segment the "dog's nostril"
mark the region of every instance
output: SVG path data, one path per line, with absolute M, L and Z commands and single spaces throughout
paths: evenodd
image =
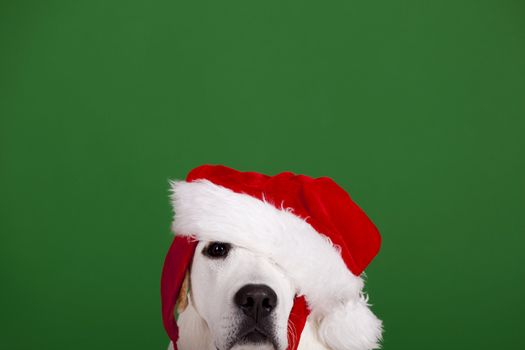
M 251 318 L 256 322 L 258 322 L 263 318 L 269 315 L 277 305 L 277 295 L 270 287 L 260 284 L 250 284 L 244 286 L 235 294 L 234 299 L 235 304 L 242 310 L 244 314 Z
M 262 303 L 262 306 L 267 309 L 271 309 L 275 306 L 272 306 L 269 298 L 265 298 Z
M 251 307 L 253 307 L 255 303 L 253 299 L 254 298 L 248 297 L 246 300 L 246 302 L 242 304 L 242 307 L 246 308 Z

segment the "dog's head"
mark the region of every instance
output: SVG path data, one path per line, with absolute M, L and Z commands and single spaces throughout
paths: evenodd
M 190 302 L 195 311 L 193 317 L 201 317 L 209 329 L 209 335 L 215 347 L 219 350 L 241 349 L 253 347 L 260 349 L 270 349 L 281 350 L 287 348 L 287 329 L 289 313 L 293 305 L 295 290 L 291 282 L 280 268 L 266 258 L 247 249 L 224 242 L 198 242 L 191 268 L 190 281 L 191 289 Z
M 378 348 L 383 324 L 371 311 L 362 292 L 364 282 L 360 275 L 379 250 L 381 239 L 377 229 L 366 215 L 334 181 L 325 177 L 315 179 L 287 172 L 272 177 L 250 172 L 243 173 L 221 166 L 205 165 L 192 170 L 185 181 L 172 181 L 172 202 L 175 214 L 172 229 L 176 236 L 164 264 L 162 291 L 164 324 L 171 339 L 182 343 L 191 339 L 182 349 L 202 349 L 237 350 L 250 348 L 284 350 L 288 344 L 287 339 L 302 336 L 301 330 L 307 317 L 318 340 L 331 350 L 368 350 Z M 173 313 L 175 296 L 188 269 L 190 273 L 190 303 L 179 319 L 180 335 Z M 296 332 L 288 332 L 287 325 L 297 325 Z M 297 341 L 290 345 L 295 348 Z

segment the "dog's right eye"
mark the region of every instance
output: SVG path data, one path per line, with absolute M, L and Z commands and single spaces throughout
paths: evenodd
M 212 258 L 225 258 L 227 255 L 231 247 L 231 245 L 227 243 L 217 242 L 213 242 L 208 245 L 208 246 L 204 248 L 203 253 L 204 255 L 209 257 Z

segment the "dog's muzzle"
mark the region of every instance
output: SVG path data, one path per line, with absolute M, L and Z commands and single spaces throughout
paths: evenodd
M 269 286 L 261 284 L 248 284 L 239 289 L 234 297 L 234 302 L 243 315 L 242 321 L 240 322 L 238 331 L 232 344 L 261 343 L 267 342 L 273 344 L 274 348 L 277 349 L 277 342 L 275 337 L 273 312 L 278 302 L 276 293 Z

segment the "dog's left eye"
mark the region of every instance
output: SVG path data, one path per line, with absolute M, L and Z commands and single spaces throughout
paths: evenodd
M 217 242 L 212 242 L 214 243 L 210 243 L 203 251 L 203 254 L 209 257 L 214 258 L 225 258 L 227 255 L 231 247 L 231 245 L 227 243 Z

